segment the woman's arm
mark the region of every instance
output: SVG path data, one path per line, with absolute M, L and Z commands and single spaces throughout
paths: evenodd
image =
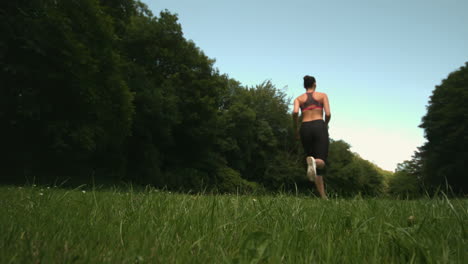
M 330 106 L 327 94 L 324 93 L 324 97 L 323 102 L 325 114 L 325 123 L 328 125 L 331 119 L 331 113 Z
M 300 104 L 298 99 L 297 97 L 294 101 L 294 105 L 292 117 L 293 117 L 293 128 L 296 134 L 296 138 L 299 138 L 298 124 L 298 120 L 299 110 Z

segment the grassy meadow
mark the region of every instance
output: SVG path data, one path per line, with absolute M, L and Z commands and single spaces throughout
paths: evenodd
M 69 189 L 41 186 L 2 186 L 0 190 L 0 263 L 467 263 L 468 257 L 467 231 L 468 225 L 468 199 L 448 199 L 443 196 L 434 199 L 402 200 L 367 198 L 344 199 L 336 198 L 324 201 L 311 196 L 284 194 L 261 196 L 241 195 L 180 194 L 148 188 L 144 190 L 118 189 L 97 190 L 80 188 Z

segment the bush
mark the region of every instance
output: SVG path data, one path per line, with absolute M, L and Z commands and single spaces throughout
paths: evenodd
M 231 168 L 227 167 L 220 167 L 217 171 L 215 187 L 219 192 L 226 193 L 246 193 L 259 192 L 263 192 L 263 188 L 261 188 L 259 184 L 252 182 L 246 180 L 241 177 L 239 172 Z

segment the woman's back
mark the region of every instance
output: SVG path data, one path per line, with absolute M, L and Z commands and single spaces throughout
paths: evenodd
M 321 119 L 323 119 L 323 111 L 330 113 L 329 112 L 329 106 L 327 96 L 325 93 L 317 92 L 308 92 L 301 95 L 296 99 L 302 112 L 302 122 L 306 122 Z

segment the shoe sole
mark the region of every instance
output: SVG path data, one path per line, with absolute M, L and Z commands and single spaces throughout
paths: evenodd
M 309 156 L 306 160 L 307 160 L 307 166 L 308 164 L 307 172 L 307 176 L 309 180 L 313 182 L 315 181 L 316 173 L 316 166 L 315 159 L 313 157 Z

